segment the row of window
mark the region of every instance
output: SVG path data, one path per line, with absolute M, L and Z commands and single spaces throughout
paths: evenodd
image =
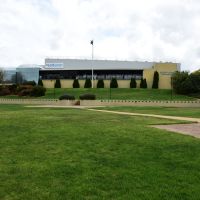
M 119 80 L 130 80 L 131 78 L 135 78 L 136 80 L 141 79 L 141 78 L 143 75 L 143 71 L 141 70 L 94 70 L 93 74 L 93 78 L 98 80 L 99 79 L 109 80 L 112 78 L 116 78 Z M 91 70 L 71 70 L 65 71 L 67 70 L 62 70 L 58 71 L 56 70 L 54 71 L 40 71 L 40 78 L 45 79 L 81 79 L 92 78 L 92 75 Z

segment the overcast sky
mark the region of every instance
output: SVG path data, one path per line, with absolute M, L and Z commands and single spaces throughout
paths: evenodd
M 90 40 L 94 39 L 94 58 L 99 59 L 133 60 L 144 61 L 164 61 L 180 62 L 182 65 L 182 70 L 187 70 L 192 71 L 200 68 L 200 0 L 0 0 L 0 66 L 16 66 L 22 64 L 44 64 L 45 57 L 73 57 L 77 58 L 82 57 L 87 58 L 91 58 L 91 49 Z

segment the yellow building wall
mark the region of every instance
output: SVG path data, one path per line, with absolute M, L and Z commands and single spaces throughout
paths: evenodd
M 159 88 L 162 89 L 171 89 L 171 77 L 174 72 L 178 70 L 177 68 L 177 64 L 171 63 L 156 63 L 154 66 L 155 71 L 158 71 L 159 75 Z
M 148 88 L 152 88 L 153 78 L 154 73 L 154 69 L 147 69 L 143 71 L 143 78 L 145 79 L 146 77 L 147 85 Z
M 43 84 L 44 87 L 47 88 L 54 88 L 55 82 L 55 80 L 42 80 Z
M 156 71 L 158 71 L 159 75 L 159 89 L 171 89 L 171 76 L 173 73 L 174 72 L 178 70 L 177 68 L 177 64 L 173 63 L 155 63 L 153 67 L 150 69 L 145 69 L 143 72 L 143 78 L 146 78 L 148 88 L 152 88 L 153 78 L 155 70 Z M 73 80 L 61 80 L 61 87 L 64 88 L 73 88 Z M 121 88 L 130 88 L 130 80 L 118 80 L 118 87 Z M 55 80 L 43 80 L 44 87 L 47 88 L 54 88 Z M 109 88 L 110 86 L 110 80 L 104 80 L 104 88 Z M 80 88 L 84 88 L 85 80 L 79 80 Z M 97 81 L 99 80 L 94 80 L 94 88 L 98 87 L 97 86 Z M 141 87 L 140 86 L 140 80 L 137 80 L 137 88 Z
M 73 88 L 73 81 L 75 80 L 61 80 L 61 88 Z M 118 88 L 130 88 L 130 80 L 118 80 Z M 45 88 L 54 88 L 55 82 L 57 80 L 43 80 L 43 84 Z M 104 88 L 110 88 L 110 80 L 104 80 Z M 84 88 L 85 80 L 79 80 L 80 88 Z M 137 84 L 137 88 L 141 87 L 140 86 L 140 80 L 136 80 Z M 94 81 L 94 88 L 98 87 L 97 86 L 97 82 L 99 81 L 95 80 Z
M 143 72 L 143 78 L 146 78 L 147 82 L 147 84 L 148 88 L 152 88 L 153 79 L 154 73 L 156 70 L 159 74 L 159 89 L 171 89 L 171 77 L 174 72 L 178 70 L 177 65 L 176 63 L 155 63 L 155 64 L 152 69 L 145 69 Z

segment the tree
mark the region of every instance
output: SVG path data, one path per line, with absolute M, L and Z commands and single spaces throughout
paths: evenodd
M 137 84 L 135 78 L 131 78 L 130 84 L 130 88 L 136 88 L 137 86 Z
M 144 83 L 143 85 L 144 81 L 142 77 L 140 81 L 140 88 L 144 88 L 143 87 Z
M 200 92 L 200 71 L 198 72 L 196 72 L 189 75 L 189 79 L 190 79 L 192 83 L 192 87 L 191 92 L 195 93 Z
M 172 83 L 174 91 L 179 94 L 183 94 L 185 93 L 184 90 L 183 86 L 183 82 L 187 80 L 186 79 L 189 77 L 189 73 L 185 71 L 181 72 L 177 72 L 179 71 L 175 72 L 172 76 Z
M 55 88 L 61 88 L 61 86 L 60 79 L 56 79 L 55 86 Z
M 154 89 L 158 89 L 159 79 L 159 74 L 156 70 L 154 73 L 152 88 Z
M 188 72 L 184 71 L 182 72 L 175 72 L 172 77 L 172 83 L 174 91 L 178 94 L 189 94 L 196 93 L 200 92 L 200 74 L 196 73 L 189 74 Z
M 91 79 L 86 78 L 84 86 L 84 88 L 91 88 L 92 86 Z
M 192 73 L 192 74 L 199 75 L 200 75 L 200 69 L 197 70 Z
M 141 88 L 147 88 L 147 84 L 146 79 L 141 78 L 140 87 Z
M 0 84 L 2 84 L 4 80 L 5 76 L 5 74 L 4 70 L 0 68 Z
M 147 88 L 147 83 L 145 78 L 143 81 L 143 88 Z
M 43 82 L 42 79 L 39 79 L 38 82 L 38 86 L 43 86 Z
M 80 85 L 78 79 L 74 79 L 73 86 L 73 88 L 80 88 Z
M 97 83 L 97 88 L 104 88 L 104 83 L 103 79 L 99 79 Z
M 116 78 L 112 78 L 110 84 L 110 88 L 118 88 L 118 83 Z

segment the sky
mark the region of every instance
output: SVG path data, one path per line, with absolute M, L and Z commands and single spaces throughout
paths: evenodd
M 0 66 L 7 67 L 14 67 L 23 64 L 44 64 L 44 58 L 49 57 L 84 58 L 91 59 L 91 47 L 90 40 L 94 40 L 94 59 L 106 59 L 139 61 L 174 62 L 181 63 L 181 70 L 193 71 L 200 68 L 200 0 L 95 0 L 0 0 Z

